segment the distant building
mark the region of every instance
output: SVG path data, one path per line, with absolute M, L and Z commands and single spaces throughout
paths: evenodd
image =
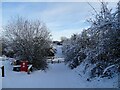
M 62 45 L 62 42 L 60 41 L 53 41 L 53 44 L 60 45 Z

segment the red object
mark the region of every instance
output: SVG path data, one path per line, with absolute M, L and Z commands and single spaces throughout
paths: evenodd
M 28 68 L 28 61 L 21 61 L 21 65 L 20 70 L 23 71 L 27 72 Z

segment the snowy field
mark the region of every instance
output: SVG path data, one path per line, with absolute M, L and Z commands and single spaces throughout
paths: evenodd
M 63 63 L 49 64 L 49 69 L 45 71 L 40 71 L 42 70 L 32 72 L 32 73 L 28 75 L 26 72 L 18 72 L 12 71 L 12 65 L 10 65 L 10 61 L 8 60 L 4 60 L 6 61 L 2 61 L 2 62 L 5 67 L 5 77 L 1 78 L 2 82 L 2 88 L 117 88 L 117 80 L 118 80 L 117 76 L 111 79 L 104 78 L 104 79 L 97 78 L 91 81 L 90 82 L 86 80 L 86 77 L 88 76 L 84 75 L 80 76 L 79 73 L 81 67 L 79 67 L 73 70 L 70 69 Z M 56 57 L 59 57 L 61 49 L 60 48 L 62 47 L 57 47 L 58 52 Z

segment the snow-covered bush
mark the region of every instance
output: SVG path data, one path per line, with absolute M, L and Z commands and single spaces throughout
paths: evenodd
M 69 63 L 69 65 L 72 69 L 77 67 L 86 57 L 86 53 L 84 52 L 89 43 L 89 41 L 88 37 L 84 35 L 86 33 L 84 32 L 81 34 L 77 34 L 79 35 L 75 34 L 74 34 L 70 39 L 63 42 L 63 52 L 65 55 L 65 62 L 68 63 Z
M 29 60 L 33 63 L 33 67 L 37 68 L 38 69 L 44 69 L 48 66 L 47 65 L 46 59 L 45 59 L 48 54 L 47 49 L 51 48 L 51 41 L 50 36 L 51 36 L 46 26 L 45 25 L 45 24 L 38 20 L 36 21 L 28 20 L 24 18 L 20 17 L 13 19 L 4 27 L 4 32 L 5 30 L 4 34 L 5 34 L 4 36 L 7 40 L 8 46 L 15 52 L 14 56 L 18 58 L 19 56 L 19 59 L 24 59 Z
M 119 71 L 120 67 L 120 2 L 119 2 L 117 7 L 118 7 L 116 12 L 112 13 L 110 8 L 108 10 L 107 3 L 103 2 L 101 2 L 101 10 L 98 14 L 97 12 L 96 15 L 94 19 L 90 19 L 91 27 L 85 30 L 83 30 L 81 34 L 71 36 L 71 38 L 65 41 L 64 40 L 63 48 L 65 56 L 65 59 L 67 63 L 71 66 L 73 67 L 71 68 L 76 68 L 82 62 L 85 60 L 89 61 L 88 65 L 89 67 L 89 64 L 93 64 L 94 67 L 91 69 L 90 74 L 91 72 L 90 77 L 102 76 L 105 69 L 110 66 L 113 65 L 114 65 L 117 67 L 116 71 Z M 113 74 L 111 68 L 111 72 L 109 74 L 105 74 L 109 76 Z
M 117 15 L 119 14 L 114 15 L 115 13 L 112 14 L 111 12 L 112 11 L 107 8 L 107 4 L 106 3 L 102 3 L 102 8 L 100 13 L 98 15 L 102 18 L 97 18 L 95 19 L 96 23 L 95 25 L 93 22 L 91 29 L 91 30 L 93 33 L 93 37 L 96 37 L 96 32 L 94 31 L 97 31 L 97 36 L 99 39 L 95 42 L 99 42 L 96 45 L 95 51 L 96 49 L 97 53 L 94 57 L 96 61 L 95 60 L 96 65 L 97 65 L 94 69 L 93 67 L 93 72 L 94 70 L 95 68 L 100 69 L 99 68 L 98 66 L 97 68 L 99 62 L 100 65 L 99 66 L 104 66 L 102 67 L 102 71 L 101 73 L 99 72 L 102 76 L 103 73 L 102 73 L 106 67 L 110 67 L 109 66 L 114 64 L 115 65 L 117 66 L 118 64 L 116 62 L 117 59 L 120 58 L 120 51 L 119 53 L 120 49 L 120 28 L 117 27 L 119 26 L 117 26 L 119 22 L 115 21 L 116 19 L 116 15 Z

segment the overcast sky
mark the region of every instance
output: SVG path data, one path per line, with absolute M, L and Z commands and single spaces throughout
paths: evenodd
M 80 33 L 82 29 L 87 28 L 89 27 L 89 23 L 85 21 L 88 19 L 91 17 L 92 17 L 92 13 L 94 13 L 94 12 L 91 7 L 86 3 L 88 2 L 3 2 L 2 5 L 2 24 L 4 25 L 12 18 L 10 17 L 22 16 L 29 19 L 39 19 L 43 21 L 47 26 L 52 35 L 53 40 L 60 40 L 60 37 L 64 36 L 69 37 L 74 33 Z M 95 7 L 97 11 L 100 7 L 100 4 L 96 2 L 92 3 L 91 1 L 91 5 Z M 113 3 L 113 2 L 109 4 L 110 9 L 111 8 L 113 8 L 113 12 L 116 7 L 116 3 Z

